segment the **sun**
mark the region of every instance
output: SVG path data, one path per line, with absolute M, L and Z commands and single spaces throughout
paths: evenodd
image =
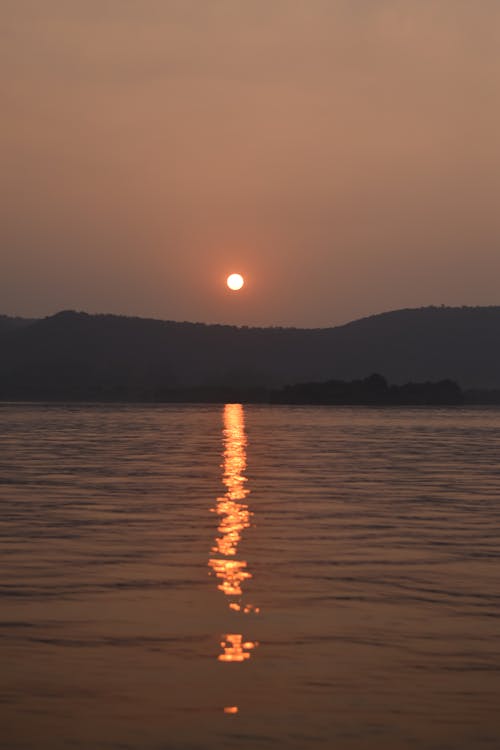
M 245 283 L 242 275 L 235 273 L 228 275 L 226 282 L 229 289 L 233 291 L 237 291 L 241 289 Z

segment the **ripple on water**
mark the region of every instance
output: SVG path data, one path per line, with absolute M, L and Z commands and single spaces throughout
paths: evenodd
M 493 409 L 388 409 L 288 407 L 3 405 L 0 441 L 0 645 L 2 661 L 0 684 L 0 723 L 8 750 L 118 748 L 154 750 L 219 747 L 364 750 L 420 748 L 462 750 L 500 747 L 500 647 L 500 412 Z

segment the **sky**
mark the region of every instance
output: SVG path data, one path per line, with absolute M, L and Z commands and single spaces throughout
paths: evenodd
M 70 309 L 170 319 L 250 325 L 329 326 L 392 309 L 430 305 L 500 305 L 500 3 L 496 0 L 20 0 L 2 0 L 0 15 L 1 166 L 0 175 L 0 313 L 39 317 Z M 242 273 L 247 281 L 242 293 L 229 293 L 223 281 L 230 272 Z

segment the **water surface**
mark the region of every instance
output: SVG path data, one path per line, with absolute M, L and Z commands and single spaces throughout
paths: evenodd
M 333 748 L 351 750 L 500 748 L 500 411 L 476 409 L 387 409 L 262 406 L 78 406 L 0 405 L 0 747 L 15 750 L 115 750 L 190 750 L 205 748 Z

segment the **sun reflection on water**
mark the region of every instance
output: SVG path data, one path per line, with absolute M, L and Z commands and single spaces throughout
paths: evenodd
M 250 641 L 243 642 L 243 636 L 240 634 L 226 634 L 221 642 L 223 653 L 219 654 L 218 659 L 220 661 L 231 662 L 243 662 L 251 657 L 250 651 L 258 645 L 256 642 Z
M 245 475 L 247 438 L 245 432 L 243 405 L 239 404 L 226 404 L 224 408 L 224 427 L 223 431 L 224 443 L 223 483 L 226 488 L 225 494 L 217 499 L 216 507 L 210 510 L 219 516 L 218 533 L 211 551 L 214 556 L 209 559 L 208 566 L 219 581 L 217 588 L 229 599 L 228 606 L 231 611 L 240 614 L 259 613 L 259 608 L 243 601 L 243 584 L 253 576 L 248 569 L 247 561 L 237 558 L 239 545 L 244 530 L 250 526 L 252 514 L 245 501 L 249 492 Z M 250 658 L 251 652 L 259 643 L 243 639 L 242 633 L 229 633 L 223 635 L 221 641 L 222 653 L 217 657 L 220 662 L 242 662 Z

